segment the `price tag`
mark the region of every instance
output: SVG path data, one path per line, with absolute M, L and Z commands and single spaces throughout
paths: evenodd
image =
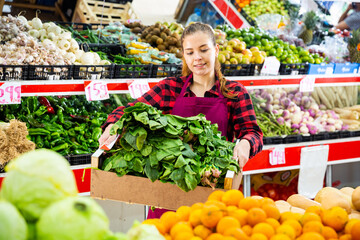
M 0 104 L 20 104 L 21 102 L 21 83 L 12 81 L 11 82 L 7 82 L 3 83 L 0 87 Z
M 270 151 L 269 156 L 269 163 L 274 166 L 275 165 L 284 164 L 286 163 L 285 158 L 285 148 L 282 146 L 278 146 L 276 147 Z
M 93 101 L 104 100 L 109 98 L 109 95 L 107 86 L 106 82 L 98 80 L 94 80 L 92 81 L 86 81 L 84 82 L 85 90 L 85 94 L 88 101 Z
M 315 77 L 310 75 L 309 75 L 305 77 L 300 81 L 300 92 L 312 92 L 314 89 L 315 81 Z
M 132 98 L 136 99 L 140 97 L 145 93 L 150 90 L 150 87 L 147 80 L 146 80 L 141 79 L 133 81 L 135 80 L 128 81 L 128 87 L 130 94 Z
M 275 56 L 270 56 L 272 57 L 266 57 L 262 68 L 260 74 L 265 75 L 278 75 L 280 66 L 280 62 L 279 61 Z

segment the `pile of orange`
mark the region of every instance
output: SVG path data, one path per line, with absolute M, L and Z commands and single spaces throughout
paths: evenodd
M 245 6 L 250 4 L 251 0 L 236 0 L 236 2 L 240 9 L 239 10 L 240 12 L 241 8 L 245 7 Z
M 337 207 L 326 210 L 319 206 L 309 207 L 304 214 L 289 212 L 280 213 L 273 200 L 269 198 L 253 197 L 244 198 L 243 194 L 237 190 L 230 190 L 225 192 L 221 191 L 215 191 L 210 195 L 205 203 L 197 203 L 191 206 L 183 206 L 178 208 L 176 212 L 167 212 L 162 215 L 160 219 L 149 219 L 142 222 L 145 224 L 151 224 L 155 225 L 161 234 L 168 240 L 199 240 L 203 239 L 208 240 L 283 240 L 328 240 L 332 239 L 347 240 L 360 240 L 360 220 L 356 219 L 349 220 L 347 212 L 343 208 Z

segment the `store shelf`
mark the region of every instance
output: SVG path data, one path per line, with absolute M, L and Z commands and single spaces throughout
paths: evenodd
M 235 77 L 225 77 L 229 80 L 240 82 L 249 89 L 256 89 L 290 87 L 298 87 L 300 82 L 304 77 L 309 76 L 314 77 L 316 86 L 347 86 L 360 85 L 360 74 L 337 74 L 335 75 L 299 75 L 291 76 L 287 75 L 283 76 L 257 76 Z M 33 80 L 35 81 L 19 81 L 22 87 L 21 92 L 21 96 L 32 96 L 69 95 L 85 95 L 84 86 L 84 80 L 51 80 L 39 81 Z M 107 83 L 108 89 L 110 94 L 119 93 L 128 93 L 128 86 L 127 82 L 135 79 L 102 79 Z M 151 87 L 164 78 L 143 78 L 148 80 L 150 87 Z M 4 81 L 0 82 L 0 87 L 4 82 Z
M 91 173 L 90 164 L 85 164 L 83 165 L 71 166 L 71 168 L 74 174 L 79 193 L 82 194 L 88 194 L 90 191 L 90 175 Z M 0 173 L 0 187 L 1 189 L 2 182 L 6 176 L 6 173 Z M 84 172 L 85 170 L 85 174 L 84 181 L 82 179 Z

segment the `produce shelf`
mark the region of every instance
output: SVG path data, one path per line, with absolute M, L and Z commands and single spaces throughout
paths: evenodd
M 41 81 L 19 81 L 22 86 L 22 96 L 31 96 L 68 95 L 85 95 L 84 86 L 84 80 L 76 80 L 63 80 Z M 291 76 L 262 76 L 240 77 L 225 77 L 229 80 L 240 82 L 248 89 L 261 89 L 270 88 L 293 87 L 299 87 L 300 81 L 305 77 L 309 75 L 298 75 L 294 76 L 290 75 Z M 321 75 L 310 75 L 316 79 L 315 82 L 316 86 L 351 86 L 360 85 L 360 74 L 337 74 L 329 76 Z M 119 93 L 128 93 L 128 86 L 127 82 L 135 79 L 130 77 L 122 78 L 115 77 L 114 79 L 101 79 L 107 83 L 108 89 L 110 94 Z M 149 78 L 145 77 L 141 79 L 147 79 L 150 86 L 151 87 L 164 78 Z M 1 86 L 5 81 L 0 81 Z M 149 68 L 149 74 L 151 71 Z

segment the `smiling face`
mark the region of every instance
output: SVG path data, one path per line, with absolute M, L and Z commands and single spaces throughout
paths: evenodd
M 219 47 L 214 43 L 207 33 L 200 31 L 188 35 L 184 38 L 182 43 L 184 59 L 188 67 L 194 75 L 204 76 L 208 75 L 210 76 L 214 74 L 215 64 L 215 60 L 217 56 L 219 51 Z

